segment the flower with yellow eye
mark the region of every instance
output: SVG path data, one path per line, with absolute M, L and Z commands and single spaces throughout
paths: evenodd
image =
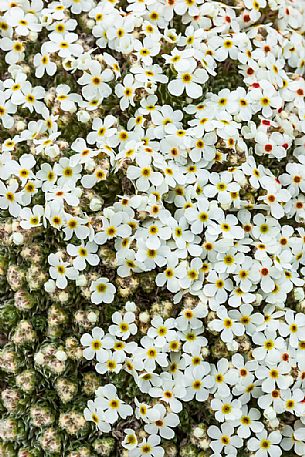
M 92 99 L 92 97 L 97 97 L 102 100 L 110 95 L 112 91 L 108 83 L 113 79 L 113 72 L 108 68 L 103 70 L 101 65 L 97 60 L 92 60 L 89 65 L 88 70 L 84 72 L 82 76 L 78 79 L 78 83 L 83 86 L 82 91 L 83 96 L 88 100 Z
M 34 205 L 33 208 L 22 208 L 20 212 L 20 224 L 23 229 L 27 230 L 33 228 L 38 227 L 42 225 L 42 221 L 41 220 L 44 214 L 44 210 L 42 206 L 40 205 Z
M 168 362 L 167 361 L 167 353 L 160 347 L 156 346 L 155 340 L 147 336 L 146 336 L 141 339 L 141 344 L 138 348 L 135 353 L 135 360 L 140 368 L 141 367 L 149 372 L 153 372 L 156 368 L 157 364 L 162 367 L 166 367 Z
M 293 382 L 293 379 L 290 373 L 291 369 L 290 364 L 284 361 L 277 363 L 273 361 L 264 362 L 264 364 L 259 366 L 255 371 L 256 377 L 262 381 L 261 387 L 264 392 L 269 393 L 276 389 L 276 388 L 285 390 L 289 388 Z
M 6 52 L 5 53 L 5 62 L 10 65 L 15 64 L 20 61 L 24 59 L 25 51 L 25 43 L 20 40 L 13 40 L 10 38 L 6 36 L 4 36 L 4 37 L 0 39 L 0 49 L 1 49 Z
M 281 443 L 282 437 L 281 433 L 278 429 L 268 434 L 268 431 L 264 429 L 263 431 L 259 433 L 254 437 L 250 438 L 247 444 L 248 449 L 252 452 L 254 457 L 274 457 L 281 456 L 282 452 L 279 446 L 280 441 Z
M 267 118 L 271 118 L 273 111 L 280 108 L 283 102 L 281 98 L 273 85 L 268 80 L 264 80 L 252 86 L 251 90 L 249 93 L 249 99 L 257 112 L 256 107 L 262 111 L 262 115 Z
M 92 266 L 96 266 L 99 264 L 100 260 L 99 256 L 96 253 L 99 247 L 93 242 L 88 242 L 82 244 L 78 246 L 72 244 L 68 244 L 67 248 L 67 252 L 70 256 L 74 257 L 73 261 L 73 265 L 75 269 L 81 271 L 85 269 L 87 263 Z
M 36 173 L 36 177 L 40 180 L 42 181 L 42 189 L 44 192 L 50 190 L 54 185 L 57 179 L 57 176 L 52 166 L 48 163 L 43 163 L 40 168 L 40 170 Z
M 185 380 L 186 394 L 183 401 L 191 401 L 195 397 L 197 401 L 201 402 L 206 401 L 209 395 L 209 389 L 214 386 L 214 381 L 210 374 L 210 365 L 206 362 L 201 363 L 203 364 L 193 367 L 189 367 L 185 370 L 184 377 L 185 375 Z
M 220 336 L 222 340 L 226 343 L 232 342 L 235 336 L 239 337 L 244 334 L 245 330 L 244 326 L 240 323 L 235 321 L 233 318 L 228 315 L 228 311 L 225 306 L 220 306 L 216 311 L 218 319 L 212 320 L 209 324 L 209 328 L 213 331 L 220 332 Z
M 19 186 L 17 180 L 11 180 L 7 186 L 0 180 L 0 207 L 3 211 L 3 209 L 7 209 L 12 216 L 17 217 L 19 216 L 21 210 L 22 198 L 22 193 L 17 190 Z
M 22 90 L 20 93 L 16 93 L 15 103 L 22 106 L 22 108 L 27 108 L 31 113 L 36 112 L 41 114 L 45 108 L 45 104 L 41 100 L 45 95 L 45 89 L 41 86 L 36 86 L 32 87 L 31 83 L 29 81 L 25 81 L 22 86 Z
M 125 222 L 127 214 L 123 212 L 109 212 L 106 217 L 102 215 L 102 230 L 96 234 L 94 239 L 97 244 L 101 245 L 105 244 L 109 240 L 114 239 L 118 237 L 123 238 L 127 238 L 131 235 L 132 231 L 131 227 Z
M 253 354 L 254 358 L 258 361 L 262 360 L 271 361 L 276 361 L 280 359 L 280 351 L 284 346 L 284 342 L 283 338 L 278 335 L 275 329 L 271 329 L 273 330 L 257 331 L 254 335 L 253 333 L 252 339 L 256 346 L 253 350 Z M 264 320 L 268 322 L 269 318 L 267 314 Z M 281 311 L 277 317 L 277 318 L 283 314 Z M 277 324 L 277 322 L 274 323 Z
M 99 409 L 104 412 L 107 422 L 111 424 L 115 423 L 119 418 L 125 419 L 133 413 L 132 407 L 128 405 L 117 396 L 117 391 L 116 387 L 112 384 L 107 384 L 102 387 L 99 387 L 96 391 L 96 403 Z
M 175 96 L 181 96 L 185 89 L 187 96 L 188 96 L 194 99 L 201 97 L 203 92 L 202 87 L 204 83 L 208 80 L 208 75 L 205 69 L 201 68 L 196 69 L 197 65 L 194 63 L 188 66 L 186 70 L 178 73 L 177 78 L 170 81 L 168 85 L 168 89 L 171 94 Z
M 75 33 L 68 32 L 62 35 L 54 31 L 49 34 L 49 40 L 45 44 L 45 52 L 53 54 L 51 53 L 57 52 L 59 56 L 64 59 L 73 56 L 78 57 L 82 52 L 82 47 L 79 43 L 75 43 L 78 39 L 78 35 Z
M 150 422 L 144 426 L 144 429 L 149 435 L 158 434 L 163 438 L 168 439 L 174 439 L 175 434 L 172 428 L 178 426 L 180 422 L 178 415 L 167 411 L 164 405 L 160 404 L 156 404 L 153 408 L 154 413 L 157 414 L 155 418 L 150 420 Z
M 160 43 L 157 41 L 151 40 L 151 38 L 149 37 L 145 37 L 142 43 L 140 40 L 136 40 L 134 46 L 135 51 L 138 58 L 141 61 L 146 65 L 151 65 L 153 62 L 153 56 L 157 55 L 159 53 L 160 49 Z
M 135 323 L 135 315 L 132 311 L 128 311 L 123 314 L 119 312 L 115 312 L 112 316 L 112 322 L 115 324 L 109 326 L 109 333 L 112 335 L 125 340 L 131 335 L 135 335 L 137 331 L 137 327 Z
M 113 345 L 113 339 L 106 336 L 104 331 L 98 327 L 93 327 L 91 334 L 87 333 L 83 334 L 80 341 L 84 348 L 83 353 L 84 356 L 87 360 L 91 360 L 95 357 L 100 361 L 105 359 L 109 349 L 111 349 Z
M 236 385 L 238 378 L 238 370 L 229 366 L 229 362 L 227 359 L 221 358 L 216 365 L 212 365 L 211 370 L 211 374 L 213 377 L 215 382 L 212 388 L 212 393 L 216 396 L 222 398 L 227 398 L 230 394 L 231 390 L 231 386 Z
M 214 269 L 207 275 L 207 283 L 204 287 L 203 290 L 207 297 L 213 297 L 213 302 L 216 304 L 222 304 L 227 300 L 228 296 L 227 290 L 231 290 L 232 286 L 232 282 L 228 275 L 224 273 L 218 275 Z
M 41 32 L 42 26 L 38 18 L 35 14 L 31 14 L 24 10 L 20 6 L 16 6 L 8 10 L 7 19 L 9 23 L 14 29 L 17 36 L 21 36 L 23 37 L 28 36 L 32 32 Z
M 54 165 L 54 171 L 59 177 L 58 181 L 58 185 L 61 186 L 65 184 L 70 184 L 74 185 L 80 179 L 81 175 L 82 165 L 80 164 L 72 164 L 72 160 L 66 157 L 64 157 L 59 160 L 59 162 Z
M 10 100 L 6 100 L 6 99 L 2 93 L 0 93 L 0 120 L 2 124 L 5 129 L 10 129 L 14 124 L 14 117 L 10 115 L 15 113 L 17 109 L 17 108 Z
M 123 441 L 122 442 L 122 446 L 129 451 L 133 449 L 137 446 L 138 442 L 136 435 L 134 430 L 128 428 L 124 430 L 125 436 Z
M 15 96 L 21 93 L 22 91 L 23 85 L 26 80 L 27 80 L 27 76 L 26 74 L 22 72 L 18 72 L 13 78 L 9 78 L 4 81 L 3 80 L 3 85 L 6 91 L 6 96 L 10 96 L 10 99 L 13 104 L 17 104 L 15 102 Z
M 78 276 L 78 272 L 72 267 L 70 265 L 68 262 L 64 262 L 59 254 L 50 254 L 48 257 L 48 262 L 50 266 L 49 271 L 51 278 L 55 280 L 56 286 L 60 289 L 65 289 L 68 284 L 68 279 L 72 280 L 76 280 Z
M 92 292 L 91 297 L 91 301 L 96 304 L 105 303 L 110 303 L 113 301 L 116 290 L 116 288 L 113 284 L 109 282 L 108 278 L 104 277 L 102 277 L 96 280 L 95 280 L 91 283 L 90 290 Z
M 159 445 L 161 441 L 161 439 L 158 435 L 154 434 L 150 435 L 147 436 L 149 437 L 143 439 L 138 445 L 137 448 L 133 449 L 130 454 L 131 456 L 144 457 L 163 457 L 164 455 L 164 449 L 160 446 Z
M 167 225 L 157 220 L 149 223 L 145 224 L 144 228 L 144 232 L 143 234 L 146 239 L 144 244 L 150 249 L 158 249 L 164 241 L 169 240 L 171 236 L 171 228 Z
M 66 214 L 65 221 L 65 226 L 63 230 L 65 234 L 65 239 L 66 241 L 71 239 L 74 234 L 78 239 L 82 240 L 86 238 L 90 235 L 91 237 L 93 229 L 90 225 L 90 220 L 86 218 L 81 218 L 77 216 L 72 216 L 68 214 Z
M 71 113 L 76 111 L 77 107 L 77 103 L 80 103 L 81 99 L 81 98 L 78 94 L 69 92 L 71 91 L 71 90 L 70 86 L 66 84 L 61 84 L 56 87 L 56 100 L 59 104 L 61 109 L 64 111 L 71 112 Z
M 137 158 L 137 162 L 138 166 L 133 165 L 129 165 L 127 172 L 127 178 L 131 180 L 139 191 L 144 192 L 148 191 L 149 187 L 152 185 L 157 186 L 155 187 L 161 186 L 164 180 L 162 173 L 154 171 L 151 165 L 151 160 L 150 156 L 146 155 L 142 155 Z
M 11 161 L 9 167 L 8 167 L 12 174 L 18 178 L 24 186 L 26 182 L 34 177 L 33 169 L 36 163 L 36 161 L 32 154 L 24 154 L 19 158 L 19 163 L 15 161 Z
M 175 329 L 175 320 L 171 318 L 167 319 L 164 321 L 161 316 L 156 316 L 151 320 L 151 325 L 147 333 L 149 337 L 154 339 L 157 346 L 163 347 L 167 342 L 177 339 L 177 333 Z
M 241 411 L 242 413 L 239 419 L 239 423 L 237 432 L 238 436 L 244 439 L 250 437 L 252 432 L 255 434 L 259 433 L 263 430 L 264 426 L 260 419 L 261 415 L 258 409 L 254 408 L 249 409 L 247 405 L 243 405 Z
M 212 220 L 216 221 L 221 219 L 223 213 L 221 209 L 213 202 L 208 201 L 208 199 L 203 196 L 200 196 L 197 201 L 195 205 L 185 210 L 185 216 L 188 221 L 191 225 L 191 229 L 192 233 L 197 234 L 201 234 L 205 228 L 210 224 Z
M 237 454 L 237 450 L 243 446 L 243 440 L 234 433 L 234 427 L 231 423 L 225 422 L 218 427 L 214 425 L 210 426 L 207 431 L 208 436 L 212 439 L 210 446 L 213 451 L 215 456 L 222 455 L 223 450 L 225 453 L 225 455 L 236 456 Z
M 120 106 L 123 111 L 127 109 L 130 105 L 133 106 L 135 105 L 134 100 L 134 96 L 135 98 L 136 91 L 141 85 L 140 83 L 135 80 L 133 75 L 129 74 L 127 74 L 123 80 L 123 84 L 120 83 L 116 85 L 115 89 L 115 93 L 120 100 Z
M 305 317 L 304 313 L 296 313 L 290 309 L 285 312 L 285 322 L 280 322 L 279 327 L 279 332 L 281 336 L 285 337 L 289 337 L 289 344 L 293 347 L 298 349 L 299 341 L 304 340 L 305 328 Z
M 177 293 L 180 288 L 179 280 L 178 275 L 178 266 L 177 268 L 178 261 L 177 256 L 171 253 L 168 257 L 167 262 L 167 266 L 163 271 L 162 273 L 158 273 L 157 277 L 156 278 L 156 284 L 159 286 L 163 286 L 166 284 L 167 289 L 173 293 Z
M 87 139 L 88 143 L 92 144 L 96 143 L 100 147 L 108 143 L 115 146 L 117 145 L 117 141 L 115 140 L 117 131 L 117 128 L 115 127 L 116 119 L 113 115 L 106 115 L 103 119 L 99 118 L 94 118 L 92 125 L 92 131 L 88 134 Z
M 33 61 L 35 68 L 35 75 L 38 79 L 43 77 L 45 73 L 50 76 L 52 76 L 56 73 L 57 67 L 56 63 L 52 61 L 48 53 L 43 54 L 37 53 L 34 57 L 34 61 Z
M 224 399 L 213 398 L 211 402 L 211 407 L 215 413 L 215 417 L 218 422 L 233 421 L 238 420 L 241 416 L 242 412 L 241 411 L 241 404 L 240 400 L 234 399 L 230 396 Z
M 228 205 L 231 201 L 231 192 L 239 192 L 240 186 L 233 178 L 231 173 L 225 171 L 221 173 L 212 172 L 209 177 L 210 184 L 207 184 L 204 188 L 204 195 L 210 199 L 217 196 L 217 199 L 221 205 Z
M 106 421 L 106 419 L 104 411 L 100 410 L 97 405 L 93 400 L 88 400 L 87 405 L 87 406 L 84 410 L 84 416 L 87 421 L 92 421 L 101 432 L 105 433 L 109 433 L 111 429 L 111 425 Z

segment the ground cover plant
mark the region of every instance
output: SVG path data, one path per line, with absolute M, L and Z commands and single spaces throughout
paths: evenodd
M 0 388 L 0 457 L 179 457 L 252 457 L 305 456 L 305 104 L 305 0 L 107 0 L 17 1 L 0 0 Z

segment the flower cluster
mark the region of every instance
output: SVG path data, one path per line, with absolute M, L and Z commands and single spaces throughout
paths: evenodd
M 35 253 L 48 269 L 39 268 L 21 275 L 12 267 L 5 271 L 19 312 L 28 312 L 33 304 L 20 295 L 25 276 L 30 290 L 44 288 L 45 298 L 64 304 L 80 296 L 91 307 L 88 315 L 77 314 L 78 323 L 88 318 L 93 326 L 99 318 L 91 308 L 112 309 L 112 324 L 104 320 L 81 338 L 86 360 L 97 359 L 96 369 L 105 383 L 96 390 L 96 400 L 88 403 L 84 418 L 95 423 L 102 432 L 109 433 L 120 418 L 129 419 L 134 409 L 137 423 L 145 423 L 140 439 L 131 418 L 122 445 L 131 457 L 164 455 L 161 439 L 172 439 L 185 403 L 195 400 L 206 403 L 211 415 L 203 449 L 232 457 L 245 450 L 258 457 L 277 456 L 292 449 L 298 455 L 305 456 L 305 339 L 304 334 L 305 214 L 305 7 L 304 0 L 244 0 L 225 3 L 199 0 L 135 0 L 121 1 L 67 0 L 50 2 L 19 0 L 12 2 L 0 1 L 0 49 L 2 54 L 0 92 L 0 207 L 4 219 L 12 223 L 10 236 L 4 228 L 3 245 L 15 248 L 16 261 L 34 236 L 48 244 L 44 253 Z M 65 373 L 69 350 L 77 360 L 79 352 L 72 340 L 65 348 L 48 341 L 37 349 L 33 358 L 35 366 L 59 375 Z M 123 371 L 130 373 L 141 396 L 132 406 L 117 394 L 116 381 Z M 14 345 L 35 342 L 39 334 L 28 320 L 20 320 L 11 338 Z M 152 290 L 171 302 L 171 313 L 149 311 Z M 61 414 L 59 424 L 65 431 L 83 422 L 77 411 L 69 418 Z M 123 310 L 119 300 L 134 295 Z M 8 357 L 6 370 L 14 370 L 14 361 Z M 59 331 L 50 325 L 49 336 Z M 143 294 L 135 294 L 140 282 Z
M 183 408 L 183 403 L 195 400 L 206 403 L 219 425 L 211 425 L 206 431 L 205 449 L 211 447 L 214 456 L 225 454 L 233 457 L 244 445 L 256 456 L 275 456 L 293 448 L 297 455 L 303 456 L 305 452 L 305 425 L 302 421 L 305 415 L 304 389 L 305 383 L 304 346 L 305 315 L 291 310 L 277 312 L 274 305 L 267 305 L 263 312 L 253 312 L 253 305 L 245 304 L 228 314 L 224 306 L 219 306 L 218 319 L 213 318 L 215 313 L 208 313 L 207 307 L 201 302 L 194 307 L 184 308 L 177 317 L 164 319 L 159 314 L 152 319 L 145 335 L 136 343 L 133 339 L 137 332 L 135 306 L 134 302 L 127 302 L 124 310 L 114 313 L 107 333 L 98 327 L 83 335 L 81 341 L 84 347 L 84 356 L 89 360 L 96 359 L 96 372 L 103 374 L 119 373 L 122 369 L 132 376 L 140 392 L 150 397 L 149 404 L 135 398 L 135 417 L 141 421 L 148 436 L 139 441 L 135 430 L 127 428 L 122 446 L 129 450 L 129 456 L 163 456 L 165 451 L 159 446 L 162 438 L 168 440 L 174 437 L 174 429 L 179 423 L 179 414 Z M 101 432 L 109 432 L 113 424 L 120 418 L 124 419 L 134 413 L 132 407 L 120 399 L 112 383 L 97 389 L 95 401 L 90 400 L 85 411 L 86 419 L 95 423 Z M 242 356 L 243 351 L 250 355 L 249 350 L 240 343 L 236 352 L 229 358 L 220 357 L 215 364 L 208 362 L 211 349 L 205 336 L 205 326 L 220 333 L 223 341 L 230 342 L 234 336 L 246 335 L 254 347 L 250 357 Z M 284 413 L 288 413 L 298 418 L 293 427 L 286 425 L 282 432 L 278 430 L 279 416 Z M 268 421 L 269 427 L 265 427 L 264 419 Z

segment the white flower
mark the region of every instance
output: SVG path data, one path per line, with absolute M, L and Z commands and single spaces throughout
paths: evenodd
M 17 109 L 15 105 L 9 100 L 7 100 L 3 93 L 0 92 L 0 117 L 3 127 L 6 129 L 13 127 L 14 123 L 14 119 L 12 115 L 13 114 L 15 113 Z
M 216 398 L 212 399 L 211 403 L 211 407 L 215 412 L 215 417 L 218 422 L 230 421 L 234 421 L 240 418 L 242 413 L 241 410 L 241 404 L 239 400 L 233 400 L 229 397 L 225 399 L 220 399 Z
M 256 375 L 258 379 L 262 380 L 262 390 L 268 394 L 277 388 L 285 390 L 292 384 L 293 380 L 292 376 L 290 374 L 290 366 L 285 362 L 281 362 L 276 365 L 270 363 L 263 366 L 259 366 L 256 371 Z
M 8 37 L 4 37 L 0 39 L 0 48 L 4 51 L 6 52 L 5 57 L 6 64 L 7 63 L 11 65 L 11 64 L 15 64 L 20 61 L 24 59 L 25 51 L 25 46 L 23 42 L 19 40 L 13 40 Z
M 109 333 L 112 335 L 125 340 L 131 335 L 135 335 L 137 331 L 137 327 L 135 323 L 135 315 L 132 311 L 128 311 L 124 314 L 119 312 L 115 312 L 112 316 L 112 322 L 115 324 L 109 326 Z
M 234 321 L 230 316 L 229 318 L 228 312 L 225 306 L 220 306 L 216 311 L 218 319 L 213 320 L 209 323 L 209 327 L 213 330 L 221 333 L 221 338 L 225 343 L 233 341 L 234 335 L 240 336 L 244 333 L 244 329 L 242 324 Z
M 96 391 L 96 401 L 95 401 L 97 408 L 103 411 L 105 416 L 106 421 L 110 424 L 115 423 L 118 419 L 120 417 L 124 419 L 132 414 L 133 411 L 131 406 L 124 403 L 117 395 L 116 387 L 112 384 L 107 384 L 102 387 L 99 387 Z
M 265 457 L 269 456 L 273 457 L 277 457 L 281 455 L 282 451 L 278 445 L 281 440 L 281 433 L 278 431 L 274 431 L 269 434 L 266 430 L 264 430 L 256 435 L 258 437 L 253 437 L 248 441 L 247 446 L 250 451 L 254 452 L 254 455 L 258 457 Z
M 59 176 L 57 183 L 60 186 L 67 184 L 75 184 L 80 178 L 80 173 L 83 167 L 79 164 L 76 165 L 72 164 L 72 160 L 65 157 L 66 158 L 61 158 L 58 163 L 55 164 L 54 169 L 55 172 L 57 176 Z
M 20 219 L 21 219 L 20 224 L 22 228 L 27 230 L 32 228 L 37 227 L 42 225 L 41 219 L 44 214 L 44 210 L 42 206 L 40 205 L 34 205 L 32 209 L 28 208 L 22 208 L 19 215 Z
M 124 79 L 122 84 L 117 84 L 115 90 L 116 95 L 120 98 L 120 106 L 123 111 L 127 109 L 130 105 L 134 107 L 134 100 L 136 89 L 140 87 L 139 83 L 135 81 L 133 75 L 129 74 L 127 74 Z
M 178 329 L 185 332 L 188 328 L 193 329 L 200 329 L 202 325 L 202 321 L 201 319 L 207 315 L 207 308 L 202 301 L 194 308 L 186 308 L 182 310 L 176 320 L 176 325 Z
M 93 120 L 92 127 L 93 131 L 88 134 L 87 139 L 88 143 L 91 144 L 97 143 L 100 147 L 107 143 L 112 144 L 111 140 L 115 135 L 116 131 L 117 131 L 114 125 L 116 121 L 115 117 L 111 115 L 107 115 L 104 119 L 96 118 Z
M 287 310 L 285 314 L 285 322 L 280 323 L 279 332 L 281 336 L 286 337 L 289 335 L 289 344 L 293 347 L 298 347 L 298 341 L 304 339 L 305 325 L 305 318 L 304 314 L 300 313 L 295 313 L 291 310 Z
M 238 379 L 238 372 L 234 369 L 229 368 L 229 363 L 227 359 L 222 358 L 222 359 L 218 361 L 216 367 L 212 365 L 211 371 L 211 375 L 214 377 L 215 383 L 213 388 L 212 393 L 216 392 L 218 397 L 225 398 L 230 395 L 230 390 L 229 385 L 235 385 Z
M 209 390 L 214 384 L 214 380 L 209 374 L 210 370 L 210 366 L 207 362 L 203 362 L 203 364 L 198 366 L 192 367 L 188 367 L 185 371 L 185 381 L 186 393 L 184 397 L 183 396 L 184 401 L 190 401 L 195 397 L 197 401 L 201 402 L 206 401 L 209 395 Z
M 84 357 L 88 360 L 92 360 L 95 356 L 99 360 L 105 359 L 104 358 L 103 354 L 107 354 L 107 349 L 111 348 L 113 343 L 111 339 L 106 337 L 104 332 L 101 328 L 95 326 L 92 330 L 92 337 L 89 333 L 83 334 L 80 341 L 83 346 L 88 346 L 83 350 Z
M 242 447 L 243 441 L 241 438 L 234 434 L 234 428 L 232 424 L 228 423 L 224 423 L 219 428 L 214 425 L 210 426 L 207 432 L 209 436 L 212 440 L 210 445 L 216 456 L 217 455 L 221 455 L 223 449 L 226 455 L 230 455 L 235 456 L 237 453 L 237 449 Z
M 66 236 L 65 235 L 65 240 L 70 240 L 72 237 L 74 233 L 78 239 L 83 240 L 89 236 L 90 232 L 90 228 L 86 225 L 88 221 L 77 216 L 72 216 L 68 214 L 67 215 L 65 223 L 65 226 L 63 230 Z
M 162 286 L 166 284 L 166 287 L 173 293 L 177 292 L 180 288 L 179 279 L 178 281 L 177 272 L 177 265 L 178 261 L 177 257 L 172 254 L 168 257 L 167 267 L 163 272 L 158 274 L 156 278 L 156 283 L 158 286 Z
M 202 68 L 195 69 L 197 64 L 195 62 L 185 70 L 187 71 L 178 72 L 177 79 L 170 81 L 168 85 L 168 89 L 171 94 L 175 96 L 181 96 L 185 89 L 187 96 L 195 99 L 201 97 L 203 92 L 202 86 L 208 79 L 208 75 L 206 71 Z
M 85 71 L 80 79 L 79 77 L 78 83 L 83 86 L 82 91 L 83 96 L 87 99 L 98 96 L 102 100 L 110 95 L 112 91 L 110 87 L 107 83 L 113 79 L 113 72 L 109 69 L 102 70 L 101 64 L 97 61 L 91 61 L 88 68 L 89 73 Z
M 203 289 L 204 293 L 207 297 L 213 297 L 216 303 L 221 304 L 225 302 L 228 296 L 227 291 L 232 287 L 232 283 L 227 274 L 218 275 L 215 271 L 211 271 L 207 277 L 208 284 L 205 285 Z
M 34 57 L 34 65 L 36 68 L 35 72 L 35 76 L 38 78 L 42 78 L 45 73 L 46 73 L 50 76 L 52 76 L 56 73 L 57 67 L 56 63 L 51 60 L 49 54 L 47 53 L 43 54 L 37 53 Z
M 178 415 L 167 411 L 163 404 L 156 404 L 153 409 L 157 414 L 157 418 L 150 423 L 144 425 L 144 430 L 150 435 L 157 435 L 159 434 L 161 438 L 168 439 L 173 439 L 175 435 L 174 430 L 173 432 L 172 427 L 176 427 L 180 423 Z
M 67 279 L 76 280 L 78 275 L 77 271 L 72 267 L 70 266 L 68 262 L 64 262 L 58 254 L 50 254 L 48 257 L 48 263 L 51 265 L 49 270 L 51 278 L 55 280 L 57 288 L 64 289 L 67 287 L 68 281 Z
M 125 429 L 124 431 L 126 435 L 125 436 L 123 441 L 122 442 L 122 446 L 129 451 L 133 449 L 137 446 L 138 442 L 135 432 L 131 429 Z
M 141 339 L 141 347 L 138 348 L 136 352 L 136 362 L 146 370 L 152 373 L 156 368 L 156 363 L 162 367 L 166 367 L 168 362 L 167 361 L 167 354 L 159 347 L 158 347 L 153 339 L 147 336 L 146 336 Z
M 89 1 L 85 0 L 76 0 L 78 1 L 72 0 L 63 0 L 63 3 L 66 8 L 70 8 L 72 13 L 75 14 L 79 14 L 85 11 L 86 12 L 91 10 L 93 6 L 93 2 L 90 0 Z
M 162 399 L 166 404 L 168 404 L 171 409 L 173 413 L 179 413 L 182 409 L 182 404 L 180 399 L 183 399 L 186 393 L 186 390 L 183 384 L 177 380 L 173 380 L 171 376 L 167 373 L 161 373 L 161 383 L 160 387 L 152 387 L 149 391 L 149 396 Z
M 57 86 L 56 91 L 56 99 L 59 103 L 60 107 L 63 111 L 74 112 L 77 110 L 76 103 L 80 103 L 81 99 L 79 95 L 74 93 L 70 93 L 70 86 L 66 84 L 62 84 Z
M 76 33 L 72 33 L 68 32 L 62 35 L 55 32 L 51 32 L 49 36 L 50 41 L 46 42 L 45 47 L 45 52 L 51 53 L 58 52 L 58 55 L 62 58 L 68 58 L 72 55 L 77 57 L 82 53 L 82 48 L 80 44 L 74 42 L 78 40 L 78 36 Z
M 159 445 L 161 441 L 160 437 L 158 435 L 152 434 L 154 435 L 150 435 L 147 439 L 145 437 L 140 443 L 139 442 L 137 447 L 129 451 L 129 456 L 132 457 L 163 457 L 164 455 L 164 449 L 160 446 Z
M 104 277 L 102 277 L 96 280 L 94 280 L 91 284 L 90 289 L 91 293 L 92 291 L 91 298 L 92 303 L 96 304 L 105 303 L 110 303 L 113 301 L 116 290 L 116 287 L 111 283 L 110 283 L 108 279 Z
M 105 433 L 107 433 L 111 430 L 111 426 L 110 425 L 107 421 L 104 411 L 103 411 L 97 406 L 96 401 L 88 400 L 87 404 L 87 408 L 85 408 L 84 412 L 84 416 L 87 421 L 93 421 L 96 425 L 99 430 Z
M 114 213 L 109 215 L 109 221 L 107 217 L 102 217 L 103 226 L 102 227 L 102 231 L 98 232 L 95 236 L 95 242 L 100 245 L 104 244 L 108 240 L 110 240 L 116 237 L 127 238 L 131 235 L 131 229 L 129 225 L 124 221 L 126 215 L 122 212 L 117 212 L 119 213 Z
M 249 409 L 245 404 L 242 408 L 242 412 L 241 416 L 238 421 L 239 424 L 237 432 L 240 437 L 244 439 L 250 437 L 252 431 L 255 435 L 260 432 L 264 429 L 263 423 L 259 420 L 261 415 L 258 409 L 254 408 Z
M 44 102 L 40 101 L 45 95 L 45 90 L 42 86 L 38 86 L 32 87 L 30 82 L 26 81 L 22 86 L 22 91 L 17 94 L 16 92 L 15 102 L 17 105 L 21 105 L 24 108 L 28 108 L 30 112 L 34 111 L 38 113 L 42 113 L 45 108 Z
M 20 215 L 22 201 L 21 192 L 17 192 L 18 186 L 19 188 L 17 180 L 12 180 L 8 186 L 7 186 L 0 180 L 0 209 L 7 209 L 12 216 L 17 217 Z
M 305 451 L 305 428 L 300 421 L 296 421 L 294 425 L 294 429 L 289 425 L 285 426 L 282 432 L 283 438 L 281 442 L 281 446 L 284 451 L 290 451 L 293 447 L 296 454 L 300 456 L 304 455 Z
M 73 260 L 73 264 L 74 268 L 81 271 L 86 268 L 86 263 L 92 266 L 98 265 L 100 260 L 98 255 L 96 254 L 98 247 L 94 242 L 88 242 L 88 243 L 77 246 L 72 244 L 68 244 L 67 251 L 70 256 L 75 257 Z
M 138 190 L 144 192 L 148 190 L 151 184 L 159 187 L 162 183 L 164 178 L 160 172 L 154 171 L 150 164 L 150 156 L 142 156 L 137 159 L 138 166 L 130 165 L 127 170 L 127 176 L 130 180 L 135 181 L 135 185 Z

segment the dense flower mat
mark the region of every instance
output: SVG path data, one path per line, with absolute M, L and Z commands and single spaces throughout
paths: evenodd
M 126 0 L 0 1 L 0 148 L 0 317 L 1 457 L 65 456 L 70 457 L 177 457 L 252 457 L 305 456 L 305 307 L 304 284 L 305 262 L 305 0 Z

